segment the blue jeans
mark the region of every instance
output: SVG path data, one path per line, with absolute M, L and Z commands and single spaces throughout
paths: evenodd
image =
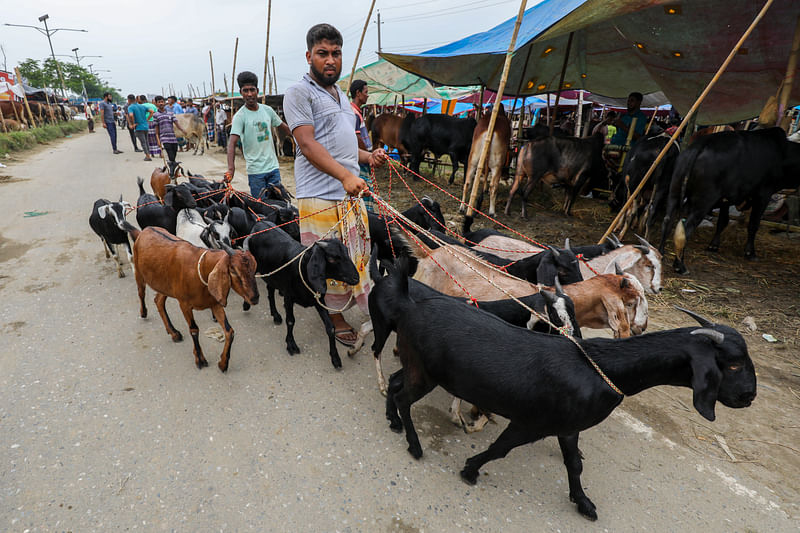
M 110 138 L 113 150 L 117 152 L 117 128 L 116 123 L 112 122 L 106 122 L 105 124 Z
M 248 174 L 248 178 L 251 195 L 257 199 L 261 191 L 269 185 L 280 185 L 281 183 L 280 172 L 278 168 L 274 170 L 266 173 L 254 174 Z

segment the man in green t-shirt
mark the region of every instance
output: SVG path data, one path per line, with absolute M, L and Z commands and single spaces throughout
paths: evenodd
M 245 105 L 233 116 L 227 152 L 228 160 L 228 171 L 225 178 L 230 181 L 235 173 L 235 152 L 237 141 L 241 141 L 243 153 L 245 158 L 251 195 L 257 197 L 263 189 L 269 185 L 280 185 L 279 164 L 271 136 L 272 127 L 276 127 L 283 136 L 291 135 L 291 131 L 270 106 L 258 103 L 258 77 L 253 73 L 245 70 L 236 77 Z

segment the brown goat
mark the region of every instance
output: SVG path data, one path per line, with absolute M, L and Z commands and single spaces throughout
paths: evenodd
M 259 296 L 255 280 L 256 261 L 249 252 L 231 249 L 221 250 L 206 250 L 194 246 L 159 227 L 148 227 L 141 231 L 135 230 L 129 231 L 134 239 L 134 256 L 135 274 L 140 302 L 140 317 L 145 318 L 147 314 L 144 298 L 147 284 L 156 292 L 155 303 L 168 333 L 176 343 L 184 338 L 173 326 L 167 313 L 165 303 L 168 297 L 176 298 L 190 330 L 194 346 L 195 363 L 198 369 L 208 365 L 199 343 L 199 329 L 193 318 L 193 309 L 210 309 L 225 333 L 225 342 L 218 366 L 223 372 L 227 371 L 234 331 L 227 320 L 224 309 L 230 289 L 241 295 L 248 304 L 254 305 L 258 303 Z
M 166 193 L 166 185 L 170 183 L 177 184 L 177 177 L 182 176 L 182 169 L 177 162 L 173 164 L 171 161 L 167 163 L 168 166 L 155 168 L 151 176 L 150 182 L 151 188 L 156 196 L 163 202 L 164 197 Z
M 470 251 L 462 247 L 446 244 L 432 250 L 423 243 L 405 239 L 407 245 L 419 262 L 414 278 L 442 293 L 457 297 L 466 297 L 465 293 L 435 262 L 443 266 L 476 300 L 485 301 L 508 299 L 506 293 L 494 287 L 449 252 L 456 254 L 473 268 L 487 277 L 495 284 L 516 297 L 521 297 L 539 292 L 539 286 L 497 270 L 488 266 Z M 612 329 L 615 337 L 625 337 L 642 332 L 647 324 L 647 303 L 642 286 L 634 276 L 627 274 L 605 274 L 586 280 L 564 286 L 564 291 L 573 301 L 578 324 L 582 327 Z

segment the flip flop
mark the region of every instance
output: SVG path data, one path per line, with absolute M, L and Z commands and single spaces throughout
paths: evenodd
M 335 337 L 338 342 L 347 347 L 351 347 L 355 345 L 356 339 L 357 338 L 357 333 L 353 327 L 343 328 L 344 329 L 335 330 Z M 356 336 L 353 340 L 344 339 L 339 336 L 341 334 L 347 334 L 350 333 Z

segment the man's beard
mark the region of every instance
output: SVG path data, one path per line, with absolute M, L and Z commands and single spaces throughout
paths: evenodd
M 310 65 L 310 69 L 315 78 L 325 87 L 331 86 L 337 82 L 341 74 L 341 71 L 339 71 L 334 74 L 326 75 L 314 68 L 313 64 Z

